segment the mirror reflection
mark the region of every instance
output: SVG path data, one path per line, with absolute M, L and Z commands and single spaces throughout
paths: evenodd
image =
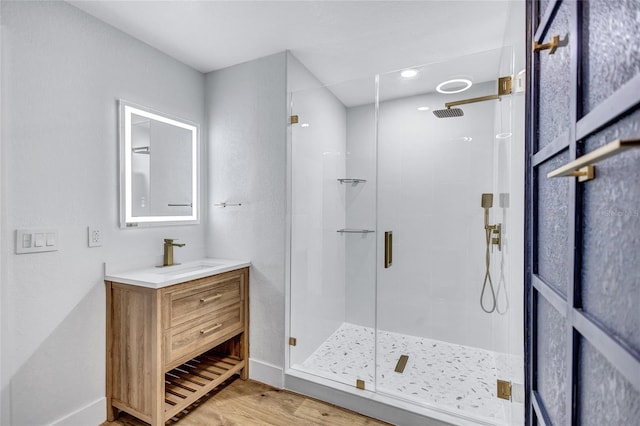
M 121 223 L 122 227 L 175 224 L 180 223 L 196 223 L 198 219 L 198 179 L 198 126 L 193 123 L 173 118 L 149 109 L 121 101 L 120 106 L 122 124 L 121 145 L 121 196 L 122 200 Z

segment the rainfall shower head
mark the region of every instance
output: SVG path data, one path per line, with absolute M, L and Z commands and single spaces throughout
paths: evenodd
M 447 109 L 435 110 L 434 109 L 433 114 L 438 118 L 445 118 L 460 117 L 464 115 L 464 111 L 459 108 L 445 108 Z

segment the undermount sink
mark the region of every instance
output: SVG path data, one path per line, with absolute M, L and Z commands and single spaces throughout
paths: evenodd
M 223 263 L 217 263 L 214 262 L 210 263 L 206 263 L 195 265 L 184 265 L 180 264 L 168 266 L 164 266 L 158 267 L 158 273 L 160 274 L 167 275 L 171 274 L 180 275 L 186 273 L 198 271 L 206 269 L 213 268 L 224 265 Z
M 203 259 L 165 267 L 149 267 L 117 273 L 105 274 L 105 280 L 110 281 L 151 288 L 160 288 L 222 273 L 250 266 L 252 264 L 248 261 L 240 260 L 217 259 Z

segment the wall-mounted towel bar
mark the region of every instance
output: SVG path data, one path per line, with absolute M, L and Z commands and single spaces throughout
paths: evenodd
M 173 207 L 191 207 L 193 206 L 192 203 L 179 204 L 175 204 L 169 203 L 168 206 Z
M 143 146 L 141 147 L 132 147 L 132 152 L 135 154 L 150 154 L 150 147 L 148 146 Z
M 573 176 L 578 177 L 579 182 L 583 182 L 591 180 L 595 178 L 595 168 L 594 164 L 600 161 L 622 152 L 628 149 L 640 147 L 640 139 L 617 139 L 561 167 L 548 173 L 547 176 L 548 178 Z
M 218 203 L 214 204 L 215 207 L 226 208 L 226 207 L 235 206 L 242 206 L 242 203 L 231 203 L 221 202 L 223 203 Z
M 349 183 L 356 184 L 361 183 L 365 183 L 366 181 L 365 179 L 347 178 L 338 178 L 340 179 L 336 179 L 342 184 Z
M 346 228 L 348 229 L 340 229 L 336 231 L 339 233 L 372 233 L 376 232 L 374 230 L 362 229 L 350 229 Z

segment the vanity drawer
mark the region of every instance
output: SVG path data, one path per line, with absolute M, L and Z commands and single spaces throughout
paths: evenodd
M 175 290 L 166 294 L 165 305 L 165 314 L 164 328 L 167 329 L 215 312 L 226 307 L 240 303 L 244 298 L 242 292 L 244 275 L 239 273 L 230 273 L 217 277 L 208 277 L 199 280 L 188 288 Z
M 244 325 L 244 315 L 241 303 L 237 303 L 217 310 L 214 314 L 205 315 L 193 320 L 165 331 L 164 336 L 165 364 L 169 364 L 186 357 L 190 358 L 197 354 L 207 350 L 216 341 L 233 334 L 242 332 Z

